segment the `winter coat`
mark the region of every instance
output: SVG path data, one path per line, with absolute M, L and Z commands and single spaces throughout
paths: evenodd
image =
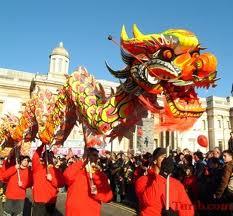
M 166 179 L 160 175 L 156 175 L 155 173 L 149 173 L 146 177 L 144 176 L 138 179 L 138 181 L 136 184 L 136 192 L 139 198 L 141 211 L 140 212 L 140 216 L 161 216 L 162 209 L 165 207 L 165 203 Z M 170 177 L 170 203 L 169 205 L 172 210 L 178 211 L 179 216 L 194 216 L 194 209 L 192 204 L 182 184 L 174 178 Z
M 34 202 L 45 203 L 56 203 L 58 188 L 63 187 L 64 185 L 64 178 L 62 172 L 58 169 L 56 168 L 52 165 L 48 165 L 48 168 L 46 169 L 46 165 L 41 163 L 40 160 L 40 156 L 42 152 L 43 148 L 43 144 L 42 146 L 38 147 L 36 151 L 33 156 L 32 161 L 33 181 L 33 191 L 32 189 L 33 198 Z M 48 173 L 52 174 L 52 181 L 47 180 L 47 170 L 48 169 Z
M 101 202 L 107 202 L 111 201 L 113 195 L 109 184 L 107 176 L 101 171 L 96 171 L 93 175 L 93 181 L 96 186 L 97 190 L 97 194 L 93 196 L 90 192 L 90 180 L 89 182 L 90 177 L 86 170 L 84 165 L 82 161 L 78 161 L 67 168 L 64 173 L 65 182 L 68 187 L 66 202 L 66 216 L 100 216 Z
M 232 151 L 233 151 L 233 138 L 231 136 L 230 139 L 228 141 L 228 149 Z
M 20 169 L 19 168 L 19 173 L 20 179 L 22 183 L 22 186 L 19 186 L 18 183 L 19 180 L 18 179 L 17 168 L 16 170 L 15 166 L 9 167 L 11 168 L 6 169 L 2 176 L 3 181 L 7 183 L 6 193 L 6 197 L 9 199 L 14 200 L 24 200 L 26 196 L 26 190 L 27 188 L 32 186 L 32 173 L 30 168 Z
M 217 198 L 220 198 L 223 194 L 227 187 L 231 176 L 232 175 L 233 167 L 233 161 L 230 161 L 225 164 L 223 168 L 223 172 L 220 183 L 216 190 L 216 194 L 215 192 Z

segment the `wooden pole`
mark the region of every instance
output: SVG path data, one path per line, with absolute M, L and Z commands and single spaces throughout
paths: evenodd
M 82 124 L 82 128 L 84 141 L 85 146 L 84 144 L 84 151 L 83 158 L 84 160 L 87 156 L 87 143 L 86 130 L 83 122 Z
M 90 182 L 90 189 L 92 194 L 96 194 L 96 187 L 93 181 L 93 177 L 92 172 L 91 162 L 89 160 L 87 164 L 88 167 L 90 179 L 89 178 Z M 84 147 L 84 151 L 83 160 L 87 159 L 87 141 L 86 130 L 84 125 L 82 122 L 82 128 L 84 140 L 85 145 Z
M 137 141 L 138 129 L 138 125 L 135 126 L 134 139 L 134 155 L 136 155 L 137 149 Z
M 165 205 L 167 211 L 168 209 L 169 211 L 170 194 L 170 191 L 169 193 L 170 187 L 170 173 L 167 177 L 166 182 L 166 204 L 165 202 L 166 206 Z M 167 158 L 169 157 L 169 153 L 170 149 L 168 148 L 170 147 L 168 142 L 168 145 L 166 147 L 166 158 Z
M 48 166 L 49 164 L 48 159 L 47 144 L 44 144 L 45 148 L 45 158 L 46 170 L 46 174 L 50 173 L 48 171 Z M 49 152 L 55 143 L 53 142 L 57 142 L 56 141 L 54 136 L 50 142 L 50 146 L 49 144 L 50 147 L 48 148 Z
M 16 146 L 15 149 L 15 159 L 16 165 L 19 165 L 18 160 L 18 152 Z M 21 176 L 20 178 L 19 168 L 17 168 L 17 174 L 18 182 L 21 182 Z
M 6 140 L 4 138 L 0 145 L 0 150 L 3 150 L 4 149 L 6 144 Z
M 46 174 L 48 174 L 48 155 L 47 148 L 47 144 L 45 144 L 45 158 L 46 170 Z

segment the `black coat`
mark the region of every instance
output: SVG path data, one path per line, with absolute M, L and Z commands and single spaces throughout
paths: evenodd
M 233 138 L 231 136 L 230 139 L 228 141 L 228 149 L 232 151 L 233 151 Z

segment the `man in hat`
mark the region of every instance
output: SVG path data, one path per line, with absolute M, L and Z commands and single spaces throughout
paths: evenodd
M 193 216 L 194 214 L 193 206 L 186 193 L 183 185 L 177 180 L 169 176 L 169 182 L 170 186 L 169 193 L 170 197 L 169 204 L 170 210 L 165 212 L 166 196 L 166 179 L 172 172 L 174 168 L 172 157 L 166 158 L 166 148 L 157 148 L 153 153 L 153 161 L 149 170 L 148 168 L 148 175 L 140 177 L 137 181 L 135 187 L 137 196 L 139 200 L 140 208 L 140 216 L 157 216 L 166 215 L 189 216 Z
M 98 156 L 98 150 L 92 147 L 87 149 L 86 159 L 83 161 L 76 161 L 65 170 L 64 174 L 65 182 L 68 187 L 66 203 L 66 216 L 100 216 L 101 202 L 109 202 L 112 198 L 112 192 L 107 177 L 97 164 Z
M 26 197 L 26 189 L 32 185 L 32 175 L 30 167 L 29 169 L 29 164 L 30 158 L 27 156 L 21 156 L 20 159 L 20 164 L 17 164 L 5 170 L 2 176 L 3 181 L 7 183 L 6 193 L 6 197 L 7 199 L 4 208 L 3 216 L 13 215 L 23 215 L 24 201 Z
M 33 181 L 33 192 L 32 190 L 33 198 L 33 207 L 32 216 L 50 216 L 54 214 L 56 203 L 58 188 L 63 187 L 64 185 L 64 179 L 62 173 L 59 169 L 54 166 L 54 156 L 53 152 L 46 150 L 42 154 L 44 146 L 43 144 L 39 147 L 38 147 L 32 158 Z

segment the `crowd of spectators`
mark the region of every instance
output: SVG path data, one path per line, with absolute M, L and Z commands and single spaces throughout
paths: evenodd
M 195 211 L 197 215 L 226 215 L 227 210 L 221 209 L 225 206 L 220 206 L 220 204 L 229 204 L 233 203 L 233 162 L 232 141 L 230 138 L 229 145 L 229 149 L 222 151 L 217 147 L 203 154 L 201 151 L 192 152 L 188 149 L 180 150 L 179 149 L 169 151 L 173 161 L 174 169 L 171 175 L 182 183 L 190 199 L 196 208 Z M 114 152 L 106 151 L 98 157 L 97 165 L 98 169 L 104 172 L 109 179 L 111 188 L 113 193 L 113 201 L 133 207 L 137 209 L 138 207 L 138 200 L 135 191 L 135 182 L 142 176 L 147 175 L 149 171 L 153 166 L 153 155 L 149 152 L 137 154 L 133 154 L 129 152 Z M 78 161 L 82 161 L 84 158 L 72 154 L 71 149 L 68 155 L 63 155 L 53 156 L 53 160 L 51 163 L 63 174 L 67 168 Z M 2 178 L 0 180 L 0 187 L 1 203 L 5 203 L 5 196 L 4 194 L 6 185 Z M 0 158 L 0 173 L 2 168 L 4 161 L 10 159 Z M 60 192 L 67 192 L 66 186 L 63 186 L 60 190 Z M 228 212 L 230 216 L 233 212 L 233 208 Z M 29 163 L 30 168 L 30 158 L 26 157 Z M 25 160 L 25 157 L 21 157 L 21 160 Z
M 194 204 L 199 215 L 216 215 L 216 209 L 214 209 L 215 214 L 208 208 L 208 204 L 232 203 L 233 191 L 231 192 L 228 188 L 229 182 L 232 175 L 233 165 L 233 152 L 229 150 L 222 151 L 217 147 L 204 154 L 200 151 L 192 152 L 187 149 L 182 150 L 174 150 L 170 151 L 170 155 L 172 155 L 174 166 L 174 170 L 172 176 L 177 179 L 183 184 L 190 199 Z M 98 164 L 101 170 L 103 170 L 109 179 L 114 196 L 113 201 L 120 203 L 136 208 L 139 206 L 137 202 L 134 185 L 138 178 L 144 175 L 146 175 L 152 164 L 152 154 L 147 152 L 143 154 L 139 154 L 133 155 L 132 153 L 116 152 L 110 152 L 106 151 L 105 154 L 99 156 Z M 82 160 L 78 156 L 73 156 L 67 160 L 65 157 L 60 157 L 56 158 L 57 161 L 56 166 L 60 168 L 62 171 L 76 160 Z M 219 215 L 223 214 L 222 210 L 217 214 Z

